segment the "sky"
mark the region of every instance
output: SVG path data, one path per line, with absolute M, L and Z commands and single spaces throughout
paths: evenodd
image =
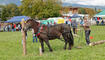
M 16 3 L 14 4 L 20 5 L 21 4 L 20 0 L 0 0 L 0 4 L 3 5 L 11 3 Z
M 76 4 L 86 5 L 99 6 L 105 6 L 105 0 L 61 0 L 65 3 L 69 3 Z M 5 5 L 5 4 L 14 3 L 18 5 L 19 5 L 21 4 L 20 0 L 0 0 L 0 4 Z
M 72 3 L 77 4 L 86 5 L 99 6 L 105 6 L 105 0 L 62 0 L 63 2 L 68 3 Z

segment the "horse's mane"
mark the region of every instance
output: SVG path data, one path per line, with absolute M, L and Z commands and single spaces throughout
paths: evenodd
M 36 20 L 38 19 L 29 19 L 25 22 L 27 23 L 27 22 L 31 21 L 35 23 L 40 23 Z

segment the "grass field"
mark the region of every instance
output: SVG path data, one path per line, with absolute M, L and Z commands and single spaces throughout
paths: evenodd
M 28 32 L 27 47 L 27 55 L 25 56 L 22 55 L 22 43 L 21 45 L 22 36 L 21 32 L 0 32 L 0 60 L 104 60 L 105 58 L 105 44 L 102 44 L 94 46 L 91 47 L 86 45 L 85 39 L 84 36 L 84 32 L 82 33 L 83 32 L 79 32 L 78 35 L 82 35 L 83 34 L 83 36 L 82 36 L 79 38 L 75 37 L 74 39 L 75 43 L 74 47 L 73 46 L 72 50 L 65 50 L 63 49 L 64 45 L 64 42 L 56 39 L 57 40 L 51 40 L 50 42 L 52 49 L 53 47 L 53 52 L 49 52 L 49 50 L 47 46 L 46 45 L 45 43 L 44 47 L 45 45 L 45 53 L 41 56 L 39 56 L 39 49 L 40 43 L 38 42 L 39 43 L 34 42 L 36 43 L 32 43 L 32 33 L 30 32 Z M 92 26 L 91 29 L 92 29 L 91 34 L 92 37 L 93 35 L 93 39 L 91 39 L 91 42 L 93 42 L 101 40 L 105 40 L 105 26 Z M 83 48 L 81 49 L 74 48 L 77 47 L 78 46 L 80 46 Z

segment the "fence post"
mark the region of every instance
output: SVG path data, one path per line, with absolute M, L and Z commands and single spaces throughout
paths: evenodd
M 23 18 L 21 23 L 22 25 L 22 34 L 23 46 L 23 55 L 26 55 L 26 40 L 25 31 L 23 31 L 23 27 L 25 26 L 25 22 Z
M 42 56 L 42 49 L 40 45 L 39 50 L 40 56 Z

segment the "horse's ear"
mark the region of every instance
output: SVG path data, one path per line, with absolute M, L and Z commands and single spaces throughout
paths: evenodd
M 34 19 L 29 19 L 25 22 L 31 21 Z

